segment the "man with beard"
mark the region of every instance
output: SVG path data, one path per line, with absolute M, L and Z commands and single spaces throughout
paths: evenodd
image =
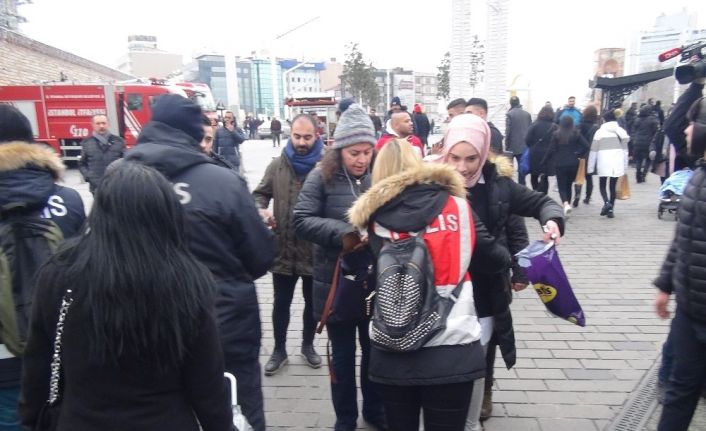
M 120 137 L 110 133 L 107 115 L 99 114 L 94 116 L 92 120 L 93 130 L 93 135 L 81 142 L 82 149 L 79 164 L 79 169 L 83 177 L 89 184 L 89 191 L 93 193 L 104 174 L 106 168 L 112 162 L 123 157 L 126 149 L 124 140 Z
M 290 318 L 290 308 L 298 278 L 302 279 L 302 288 L 305 304 L 303 315 L 301 354 L 310 368 L 320 368 L 322 361 L 314 349 L 313 344 L 316 323 L 312 313 L 312 256 L 313 248 L 310 242 L 302 240 L 296 235 L 293 220 L 293 208 L 306 177 L 321 158 L 324 147 L 322 140 L 316 136 L 316 120 L 305 114 L 300 114 L 293 119 L 291 137 L 281 155 L 270 163 L 260 184 L 252 193 L 262 217 L 269 226 L 275 230 L 277 245 L 277 255 L 271 269 L 274 289 L 274 305 L 272 316 L 275 342 L 274 351 L 265 366 L 265 376 L 271 376 L 277 373 L 288 361 L 286 346 L 286 336 Z M 267 210 L 272 199 L 274 203 L 273 213 Z

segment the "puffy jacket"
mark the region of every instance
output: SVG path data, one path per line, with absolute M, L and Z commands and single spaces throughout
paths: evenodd
M 424 157 L 425 152 L 424 145 L 418 137 L 414 135 L 409 135 L 405 140 L 409 142 L 411 145 L 419 150 L 421 156 Z M 392 133 L 388 132 L 383 134 L 380 138 L 376 144 L 376 150 L 379 152 L 386 143 L 394 139 L 398 139 L 398 136 Z
M 702 159 L 694 171 L 693 175 L 682 196 L 678 212 L 678 222 L 675 235 L 658 277 L 654 282 L 655 286 L 666 293 L 675 293 L 678 306 L 690 317 L 701 322 L 706 322 L 706 221 L 703 216 L 706 211 L 706 162 Z
M 633 124 L 633 131 L 631 136 L 633 141 L 635 151 L 648 152 L 650 145 L 655 134 L 659 128 L 659 119 L 655 116 L 651 107 L 645 106 L 640 110 L 640 114 Z
M 351 222 L 360 229 L 368 229 L 372 244 L 378 238 L 388 240 L 408 237 L 415 232 L 424 232 L 424 239 L 434 267 L 434 284 L 439 295 L 447 297 L 451 293 L 449 286 L 462 286 L 444 329 L 428 341 L 420 350 L 404 353 L 388 352 L 373 346 L 371 350 L 370 379 L 381 383 L 398 385 L 445 384 L 474 380 L 484 375 L 484 356 L 479 342 L 481 330 L 473 301 L 473 286 L 467 270 L 470 263 L 475 241 L 472 212 L 465 198 L 465 190 L 462 178 L 450 166 L 429 164 L 397 174 L 378 183 L 357 200 L 350 212 Z
M 95 190 L 106 169 L 110 163 L 123 157 L 125 153 L 126 148 L 124 140 L 118 136 L 110 134 L 108 138 L 109 145 L 102 145 L 93 135 L 81 142 L 82 151 L 79 163 L 79 169 L 83 177 L 89 184 L 91 192 Z
M 357 231 L 347 220 L 347 212 L 357 198 L 365 192 L 370 186 L 370 174 L 365 174 L 362 178 L 356 179 L 346 174 L 342 168 L 337 171 L 328 183 L 323 180 L 321 168 L 316 168 L 308 176 L 303 186 L 294 209 L 294 223 L 297 235 L 302 239 L 314 243 L 313 260 L 313 315 L 316 320 L 320 320 L 329 290 L 338 256 L 342 249 L 342 238 L 344 234 Z
M 245 140 L 245 135 L 237 126 L 232 132 L 225 127 L 221 127 L 216 130 L 215 138 L 214 136 L 213 152 L 223 157 L 235 167 L 240 167 L 240 156 L 239 147 Z
M 472 188 L 467 191 L 471 206 L 481 218 L 491 236 L 503 247 L 517 249 L 516 238 L 508 238 L 508 226 L 514 224 L 513 216 L 534 217 L 542 225 L 553 219 L 558 225 L 563 236 L 564 228 L 563 210 L 560 205 L 542 193 L 535 192 L 513 181 L 511 164 L 506 158 L 498 157 L 494 163 L 488 162 L 483 166 L 483 176 L 485 183 L 475 187 L 485 187 L 485 194 L 479 194 Z M 470 270 L 474 285 L 474 298 L 479 317 L 494 317 L 495 330 L 507 368 L 513 367 L 516 359 L 514 333 L 509 305 L 511 297 L 510 288 L 509 266 L 502 271 L 488 271 L 488 266 L 474 257 L 471 263 Z
M 578 159 L 583 155 L 587 153 L 590 147 L 578 130 L 572 130 L 570 138 L 566 144 L 559 144 L 559 138 L 558 131 L 553 133 L 550 142 L 549 150 L 546 156 L 548 161 L 545 164 L 551 165 L 555 168 L 562 168 L 567 167 L 574 168 L 578 167 Z
M 617 122 L 612 121 L 603 124 L 596 132 L 591 146 L 587 168 L 587 173 L 594 173 L 601 177 L 619 177 L 625 174 L 628 163 L 628 145 L 629 137 L 625 130 L 620 127 Z
M 510 109 L 506 115 L 506 127 L 505 140 L 507 150 L 516 155 L 522 154 L 526 148 L 525 139 L 529 128 L 532 123 L 531 116 L 529 113 L 523 110 L 521 106 L 517 106 Z
M 53 219 L 66 238 L 76 234 L 74 225 L 82 226 L 85 218 L 83 204 L 78 193 L 71 189 L 62 187 L 59 192 L 55 183 L 63 174 L 65 167 L 57 153 L 46 145 L 15 141 L 0 144 L 0 212 L 12 210 Z M 20 384 L 22 360 L 8 354 L 0 357 L 0 388 L 9 387 L 18 387 Z
M 676 148 L 677 154 L 687 155 L 687 144 L 684 132 L 688 126 L 689 122 L 686 115 L 692 104 L 701 97 L 704 84 L 693 81 L 684 93 L 678 99 L 674 107 L 669 115 L 665 120 L 663 127 L 665 134 Z M 675 166 L 674 171 L 681 169 L 681 166 Z
M 221 338 L 226 359 L 233 358 L 245 361 L 258 358 L 260 343 L 260 320 L 254 280 L 265 274 L 272 264 L 275 252 L 273 235 L 262 221 L 244 180 L 233 171 L 219 166 L 200 150 L 199 143 L 183 132 L 160 122 L 152 121 L 144 127 L 138 139 L 137 146 L 127 154 L 126 159 L 146 164 L 159 170 L 173 183 L 174 189 L 183 204 L 186 216 L 185 225 L 191 251 L 213 273 L 217 286 L 216 311 L 219 322 Z
M 284 153 L 279 157 L 274 159 L 267 168 L 263 178 L 258 186 L 252 193 L 258 207 L 262 209 L 267 209 L 271 200 L 274 200 L 273 211 L 277 226 L 273 229 L 277 243 L 277 252 L 271 272 L 279 274 L 292 275 L 312 275 L 312 262 L 313 244 L 298 237 L 294 227 L 294 209 L 304 182 L 297 177 L 288 158 Z

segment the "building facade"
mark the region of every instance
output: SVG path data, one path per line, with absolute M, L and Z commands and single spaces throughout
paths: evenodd
M 157 43 L 157 37 L 148 35 L 130 35 L 128 38 L 128 52 L 118 60 L 118 64 L 117 69 L 125 73 L 140 77 L 151 78 L 166 78 L 170 75 L 182 69 L 183 65 L 183 60 L 182 55 L 166 52 L 159 49 Z
M 473 39 L 472 16 L 472 0 L 452 0 L 452 21 L 451 25 L 452 37 L 450 55 L 451 60 L 449 77 L 450 85 L 450 92 L 449 97 L 451 100 L 462 97 L 467 99 L 471 93 L 471 87 L 469 78 L 471 75 L 471 43 Z
M 414 73 L 415 85 L 415 98 L 414 96 L 415 103 L 421 104 L 425 112 L 430 113 L 437 114 L 439 102 L 437 98 L 438 80 L 436 74 L 430 73 L 416 72 Z

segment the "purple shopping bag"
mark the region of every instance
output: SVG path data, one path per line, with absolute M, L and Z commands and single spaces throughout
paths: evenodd
M 553 314 L 580 326 L 585 327 L 585 316 L 575 296 L 559 258 L 554 242 L 547 244 L 541 241 L 535 241 L 517 254 L 519 265 L 523 267 L 526 275 L 548 310 Z

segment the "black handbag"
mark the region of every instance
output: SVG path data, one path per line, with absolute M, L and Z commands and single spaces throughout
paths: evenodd
M 328 323 L 359 322 L 370 318 L 372 314 L 372 306 L 376 283 L 375 258 L 368 246 L 346 253 L 342 253 L 337 260 L 336 266 L 331 286 L 323 311 L 321 321 L 317 329 L 317 333 L 321 333 L 324 326 Z
M 41 409 L 34 427 L 33 431 L 53 431 L 57 429 L 61 406 L 60 392 L 61 374 L 61 361 L 62 339 L 64 328 L 65 319 L 70 306 L 73 301 L 72 294 L 72 290 L 68 289 L 63 297 L 56 329 L 54 344 L 54 352 L 51 364 L 51 373 L 48 398 Z

